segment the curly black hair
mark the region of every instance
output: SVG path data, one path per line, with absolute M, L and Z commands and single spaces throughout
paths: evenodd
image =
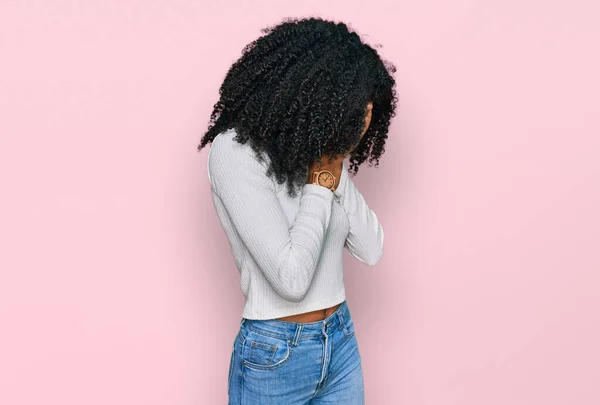
M 274 176 L 279 184 L 288 183 L 288 195 L 295 196 L 300 187 L 306 183 L 309 167 L 323 156 L 337 156 L 351 150 L 349 171 L 357 174 L 359 165 L 369 159 L 369 166 L 377 166 L 383 153 L 391 118 L 395 115 L 397 100 L 393 75 L 397 69 L 392 63 L 382 60 L 375 49 L 361 41 L 360 37 L 345 24 L 313 17 L 304 19 L 286 18 L 280 24 L 261 29 L 264 35 L 245 46 L 241 56 L 230 68 L 219 90 L 220 99 L 214 106 L 208 129 L 197 149 L 202 149 L 220 133 L 235 127 L 237 142 L 244 144 L 249 141 L 259 160 L 265 151 L 271 161 L 266 175 Z M 371 121 L 367 131 L 361 138 L 365 126 L 366 108 L 369 102 L 373 103 Z

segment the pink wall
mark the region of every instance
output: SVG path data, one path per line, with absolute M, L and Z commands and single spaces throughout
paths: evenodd
M 1 1 L 0 6 L 0 206 L 0 403 L 8 405 L 174 405 L 225 403 L 228 360 L 243 301 L 228 243 L 214 213 L 205 170 L 207 153 L 195 153 L 226 69 L 261 28 L 285 16 L 314 14 L 351 22 L 372 43 L 384 43 L 383 55 L 397 63 L 400 106 L 380 168 L 364 168 L 355 181 L 387 230 L 385 256 L 375 268 L 366 267 L 346 254 L 348 301 L 354 316 L 363 359 L 368 404 L 448 405 L 599 404 L 600 356 L 600 212 L 600 107 L 599 8 L 593 1 L 457 1 L 429 0 L 417 2 L 314 1 L 292 2 L 95 1 Z

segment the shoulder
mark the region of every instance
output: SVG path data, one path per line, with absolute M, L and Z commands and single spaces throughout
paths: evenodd
M 208 158 L 212 160 L 226 160 L 230 158 L 235 154 L 239 155 L 245 153 L 249 146 L 250 145 L 243 145 L 234 140 L 236 133 L 234 129 L 229 129 L 217 135 L 211 143 Z
M 240 179 L 250 173 L 266 173 L 266 162 L 260 162 L 254 151 L 249 143 L 242 144 L 234 139 L 237 134 L 235 129 L 229 129 L 215 136 L 212 142 L 208 153 L 207 162 L 208 175 L 209 179 L 213 185 L 217 182 L 226 179 Z
M 260 162 L 249 142 L 243 144 L 234 139 L 236 137 L 237 133 L 235 129 L 228 129 L 215 137 L 211 144 L 209 152 L 208 159 L 217 160 L 230 163 L 231 165 L 245 162 L 249 160 L 252 164 L 253 161 Z M 269 156 L 265 153 L 260 153 L 266 161 Z

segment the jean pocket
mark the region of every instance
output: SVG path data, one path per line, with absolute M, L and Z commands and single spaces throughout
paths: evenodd
M 349 338 L 353 336 L 354 336 L 355 332 L 354 323 L 351 317 L 345 317 L 344 320 L 343 324 L 343 329 L 345 337 Z
M 265 334 L 257 331 L 250 330 L 246 336 L 242 352 L 243 364 L 248 368 L 260 370 L 270 370 L 278 368 L 287 362 L 290 358 L 292 349 L 289 340 L 283 338 Z

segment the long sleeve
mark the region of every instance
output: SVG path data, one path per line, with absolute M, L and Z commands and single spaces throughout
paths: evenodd
M 302 187 L 299 209 L 293 224 L 289 226 L 285 214 L 277 197 L 274 180 L 266 176 L 266 167 L 257 158 L 249 145 L 244 145 L 218 135 L 213 142 L 208 155 L 208 174 L 212 189 L 221 201 L 237 233 L 272 287 L 280 296 L 289 301 L 301 302 L 307 294 L 317 267 L 330 219 L 334 195 L 331 191 L 318 185 L 307 184 Z
M 343 165 L 340 182 L 334 193 L 346 213 L 350 223 L 350 229 L 344 246 L 345 246 L 351 255 L 362 262 L 368 265 L 374 265 L 379 261 L 383 254 L 384 232 L 382 227 L 375 213 L 368 206 L 364 198 L 354 184 L 349 175 L 346 167 Z

